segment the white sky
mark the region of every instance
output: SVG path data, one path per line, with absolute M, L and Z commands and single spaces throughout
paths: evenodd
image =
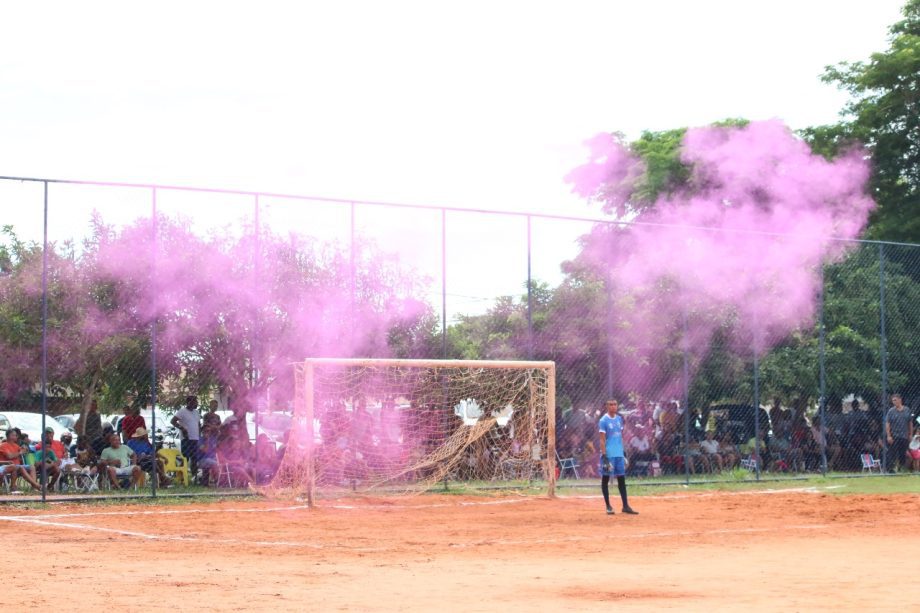
M 580 143 L 597 132 L 619 130 L 636 137 L 640 131 L 703 124 L 726 117 L 779 118 L 795 128 L 834 121 L 846 95 L 818 81 L 825 64 L 862 59 L 885 48 L 887 27 L 899 18 L 900 0 L 778 0 L 769 3 L 735 0 L 614 2 L 492 2 L 158 2 L 141 11 L 135 3 L 21 3 L 4 5 L 0 32 L 0 175 L 163 183 L 589 216 L 596 212 L 570 195 L 561 177 L 585 158 Z M 494 295 L 519 291 L 523 278 L 524 221 L 451 218 L 450 311 L 470 310 Z M 143 213 L 149 201 L 145 194 L 52 186 L 51 238 L 78 237 L 93 206 L 120 223 Z M 361 214 L 362 229 L 404 250 L 426 274 L 439 275 L 439 227 L 428 227 L 430 215 Z M 347 238 L 347 210 L 267 201 L 263 221 L 279 229 L 310 226 Z M 534 274 L 552 279 L 560 260 L 574 253 L 573 241 L 584 225 L 541 223 L 534 226 Z M 193 216 L 204 228 L 224 225 L 246 213 L 250 204 L 237 198 L 207 199 L 172 194 L 161 196 L 161 209 Z M 0 223 L 14 223 L 27 238 L 41 237 L 40 192 L 35 186 L 0 185 Z M 425 223 L 406 237 L 396 235 L 396 226 Z

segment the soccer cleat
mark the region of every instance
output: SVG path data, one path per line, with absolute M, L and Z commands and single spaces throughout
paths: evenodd
M 609 515 L 613 515 L 615 514 L 614 509 L 608 506 L 606 509 L 606 513 Z
M 625 514 L 629 514 L 638 515 L 638 512 L 634 511 L 632 508 L 627 506 L 623 508 L 622 512 Z

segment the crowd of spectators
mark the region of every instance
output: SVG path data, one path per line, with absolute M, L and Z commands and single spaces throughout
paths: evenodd
M 691 408 L 687 415 L 677 401 L 639 401 L 627 403 L 622 411 L 626 424 L 624 439 L 630 473 L 637 474 L 717 473 L 742 466 L 773 472 L 806 472 L 826 469 L 830 471 L 860 471 L 865 467 L 864 459 L 887 459 L 886 471 L 908 470 L 920 472 L 920 414 L 907 408 L 898 394 L 892 394 L 890 408 L 885 412 L 873 411 L 856 399 L 846 405 L 840 402 L 828 405 L 823 426 L 818 415 L 800 400 L 787 409 L 776 399 L 768 410 L 760 409 L 758 439 L 755 435 L 754 408 L 737 405 L 715 406 L 702 411 Z M 567 412 L 556 421 L 557 449 L 561 458 L 574 458 L 582 476 L 596 476 L 598 408 L 585 406 Z

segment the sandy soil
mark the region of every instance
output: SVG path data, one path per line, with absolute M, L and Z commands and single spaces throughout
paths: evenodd
M 77 611 L 113 609 L 272 610 L 580 611 L 585 610 L 907 610 L 920 607 L 920 592 L 913 579 L 920 539 L 920 498 L 913 496 L 836 496 L 812 493 L 700 493 L 634 498 L 639 516 L 605 516 L 599 497 L 482 499 L 451 496 L 325 501 L 313 511 L 286 501 L 239 502 L 158 508 L 149 506 L 99 507 L 61 505 L 42 512 L 0 506 L 0 530 L 22 545 L 9 588 L 26 596 L 31 608 L 47 606 Z

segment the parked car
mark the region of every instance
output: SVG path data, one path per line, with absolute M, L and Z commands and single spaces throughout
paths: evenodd
M 65 414 L 53 417 L 66 428 L 70 430 L 75 432 L 75 424 L 80 414 Z
M 37 443 L 41 441 L 42 436 L 42 418 L 41 414 L 24 412 L 11 412 L 6 412 L 0 413 L 0 430 L 5 436 L 5 432 L 8 428 L 15 427 L 19 428 L 22 432 L 28 434 L 30 441 Z M 73 435 L 73 431 L 65 427 L 58 421 L 54 418 L 50 416 L 46 416 L 45 427 L 49 427 L 54 428 L 55 438 L 59 440 L 63 434 L 69 433 Z

